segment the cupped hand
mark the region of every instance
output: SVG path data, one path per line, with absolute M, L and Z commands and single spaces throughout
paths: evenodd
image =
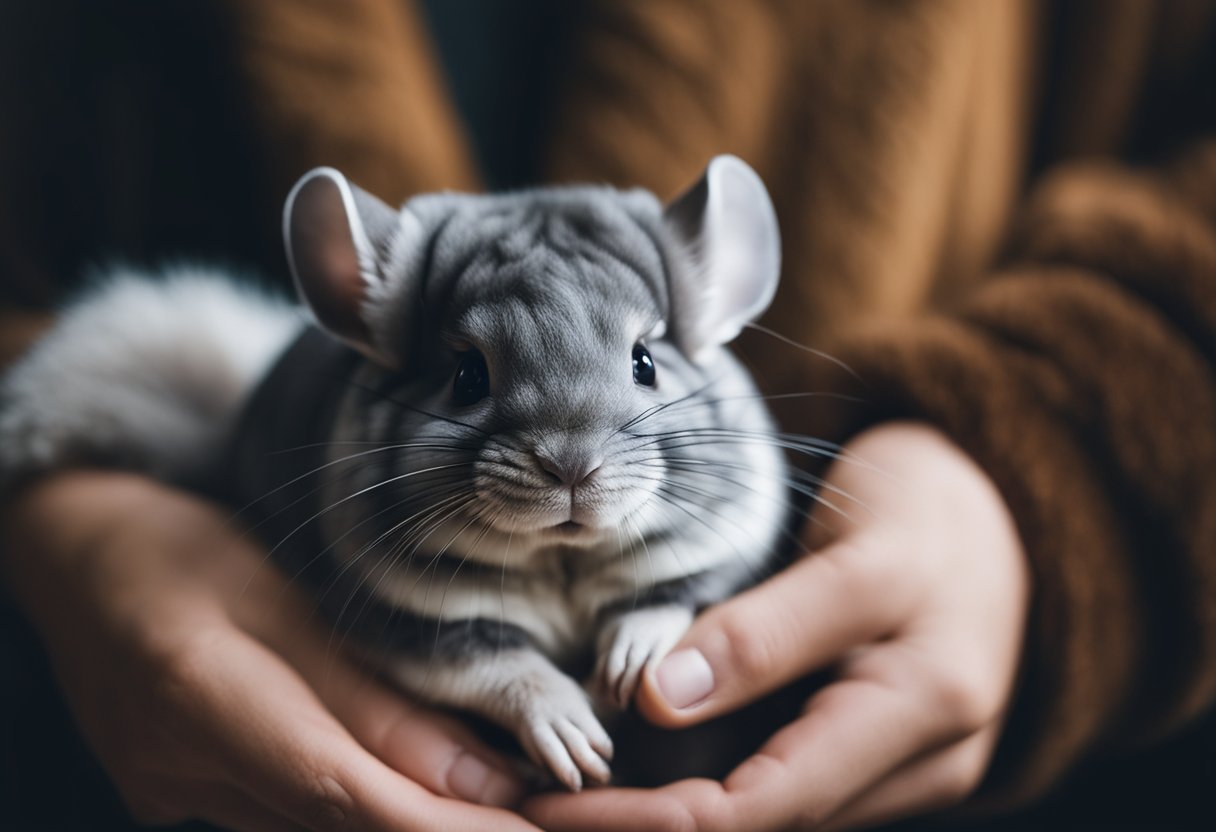
M 71 471 L 29 487 L 6 509 L 3 527 L 6 577 L 12 592 L 42 635 L 58 678 L 83 734 L 137 820 L 160 825 L 197 817 L 236 830 L 310 830 L 535 829 L 517 815 L 500 808 L 518 800 L 522 789 L 501 760 L 451 719 L 406 702 L 341 657 L 308 604 L 268 565 L 258 547 L 224 527 L 224 516 L 208 504 L 136 476 Z
M 1029 594 L 1029 570 L 1011 517 L 990 479 L 960 450 L 934 429 L 911 423 L 889 423 L 855 438 L 827 474 L 824 495 L 833 504 L 819 503 L 806 530 L 811 553 L 765 583 L 706 612 L 641 687 L 637 704 L 647 719 L 667 727 L 683 727 L 728 712 L 816 669 L 834 668 L 833 680 L 809 698 L 800 717 L 777 733 L 722 781 L 687 779 L 656 790 L 610 789 L 575 795 L 543 795 L 525 803 L 525 814 L 547 828 L 558 830 L 758 830 L 862 827 L 953 805 L 975 790 L 989 765 L 1014 689 Z

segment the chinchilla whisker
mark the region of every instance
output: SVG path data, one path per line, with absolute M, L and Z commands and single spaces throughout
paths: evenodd
M 685 466 L 668 460 L 664 465 L 665 471 L 694 475 L 701 475 L 709 477 L 715 481 L 724 481 L 758 494 L 764 494 L 760 490 L 740 480 L 711 472 Z M 814 495 L 810 490 L 798 483 L 782 482 L 785 487 L 804 495 L 813 499 Z M 805 518 L 809 517 L 809 513 L 790 506 L 791 511 L 799 514 Z M 768 495 L 771 501 L 785 505 L 785 500 Z M 716 494 L 708 495 L 717 498 L 722 498 L 726 495 Z M 652 479 L 663 481 L 663 477 L 653 477 Z
M 505 598 L 506 592 L 506 582 L 507 564 L 509 560 L 511 547 L 515 531 L 509 531 L 501 562 L 499 594 L 499 611 L 497 639 L 495 647 L 494 660 L 496 664 L 500 657 L 505 632 L 506 612 Z
M 666 450 L 707 445 L 735 445 L 762 444 L 813 457 L 836 460 L 866 468 L 873 468 L 870 464 L 850 454 L 838 452 L 810 442 L 800 442 L 757 434 L 733 432 L 714 432 L 689 430 L 661 436 L 643 445 L 659 445 Z
M 281 514 L 290 510 L 303 501 L 336 482 L 341 478 L 357 472 L 357 467 L 340 473 L 309 490 L 274 512 L 270 513 L 257 523 L 245 529 L 244 534 L 252 533 Z M 259 569 L 271 561 L 273 554 L 291 537 L 311 520 L 294 529 L 282 538 L 264 554 L 259 564 Z M 299 569 L 290 577 L 289 584 L 301 574 L 328 551 L 332 545 L 321 553 L 315 556 L 304 566 Z M 390 506 L 373 516 L 395 509 L 409 502 L 412 498 L 408 498 Z M 257 572 L 255 569 L 247 580 L 242 590 L 242 594 L 247 590 Z M 452 483 L 460 482 L 456 479 Z
M 413 565 L 414 557 L 426 539 L 445 524 L 476 503 L 476 497 L 471 490 L 465 495 L 469 498 L 457 506 L 445 505 L 437 505 L 431 512 L 412 528 L 405 531 L 395 543 L 390 551 L 398 554 L 395 563 L 399 562 L 401 557 L 405 557 L 405 565 L 408 569 Z
M 749 437 L 698 435 L 689 434 L 671 439 L 664 439 L 647 445 L 656 445 L 666 452 L 688 448 L 728 445 L 750 445 L 765 444 L 817 459 L 842 460 L 846 459 L 838 453 L 822 449 L 788 445 L 779 441 L 766 442 L 760 439 Z
M 715 427 L 705 428 L 694 427 L 647 434 L 633 434 L 638 438 L 650 439 L 652 442 L 689 437 L 710 437 L 714 438 L 727 437 L 753 440 L 759 442 L 773 443 L 778 441 L 826 452 L 839 452 L 844 449 L 839 444 L 799 434 L 781 433 L 774 434 L 769 432 Z
M 362 546 L 346 560 L 335 574 L 331 582 L 331 586 L 336 584 L 345 574 L 351 568 L 367 554 L 408 524 L 415 522 L 424 523 L 428 517 L 470 496 L 467 486 L 458 482 L 449 487 L 447 491 L 436 494 L 425 495 L 428 500 L 438 498 L 437 502 L 429 502 L 427 506 L 394 524 L 375 538 Z M 372 515 L 353 526 L 332 542 L 313 559 L 316 560 L 326 554 L 357 529 L 376 518 L 411 502 L 417 501 L 420 497 L 409 497 Z M 329 590 L 327 590 L 321 594 L 322 599 Z
M 642 421 L 681 403 L 694 398 L 717 383 L 721 378 L 714 378 L 685 395 L 672 401 L 655 405 L 643 411 L 618 428 L 616 432 L 624 432 Z
M 745 556 L 734 543 L 720 531 L 681 503 L 687 503 L 711 514 L 719 519 L 729 523 L 744 532 L 749 531 L 740 524 L 726 517 L 708 506 L 698 504 L 670 490 L 676 484 L 668 482 L 661 485 L 655 493 L 668 505 L 682 512 L 692 520 L 702 526 L 725 542 L 747 568 L 753 583 L 759 582 L 766 576 L 751 559 Z
M 361 547 L 339 567 L 322 596 L 327 595 L 330 590 L 338 586 L 341 580 L 357 565 L 363 574 L 357 575 L 345 600 L 338 620 L 342 619 L 355 595 L 379 571 L 376 589 L 391 570 L 392 566 L 398 562 L 413 529 L 408 527 L 400 538 L 386 547 L 382 547 L 383 543 L 403 528 L 416 524 L 413 528 L 424 527 L 435 517 L 450 509 L 457 511 L 472 498 L 465 490 L 459 490 L 454 494 L 444 497 L 437 503 L 433 503 L 403 519 Z M 360 566 L 361 561 L 378 549 L 382 550 L 374 565 L 369 567 Z M 356 621 L 370 599 L 369 595 L 352 622 Z
M 486 523 L 469 548 L 461 557 L 448 580 L 440 600 L 439 612 L 437 617 L 435 639 L 432 649 L 433 654 L 438 653 L 440 634 L 446 602 L 449 592 L 461 569 L 465 563 L 475 552 L 490 530 L 491 526 Z
M 264 525 L 271 522 L 280 515 L 289 511 L 326 488 L 357 472 L 358 468 L 351 468 L 346 470 L 337 472 L 323 481 L 276 510 L 268 513 L 254 524 L 244 527 L 241 532 L 242 536 L 254 533 Z M 237 522 L 240 512 L 227 518 L 226 523 L 231 525 Z M 270 496 L 272 491 L 262 497 L 248 504 L 247 508 Z M 262 558 L 262 566 L 270 560 L 270 552 Z
M 768 402 L 808 398 L 828 399 L 836 401 L 844 401 L 852 403 L 862 403 L 863 399 L 845 394 L 827 391 L 808 391 L 804 392 L 773 394 L 747 394 L 718 397 L 710 399 L 702 399 L 686 402 L 680 408 L 671 407 L 671 411 L 677 413 L 682 413 L 694 408 L 712 406 L 728 402 L 741 401 L 759 401 Z
M 407 448 L 413 448 L 446 447 L 438 444 L 433 445 L 427 443 L 449 441 L 452 437 L 419 435 L 412 438 L 416 440 L 426 440 L 408 443 L 402 443 L 386 440 L 331 440 L 314 442 L 267 452 L 267 456 L 277 456 L 320 448 L 329 448 L 347 446 L 354 446 L 358 447 L 375 446 L 385 450 Z M 475 445 L 459 446 L 461 450 L 475 449 Z
M 730 503 L 730 499 L 722 495 L 707 494 L 694 489 L 686 484 L 669 481 L 659 487 L 659 491 L 663 493 L 663 498 L 670 504 L 678 508 L 720 536 L 735 550 L 741 560 L 748 568 L 754 581 L 758 581 L 768 576 L 746 557 L 718 531 L 707 525 L 704 520 L 679 503 L 687 503 L 707 512 L 732 525 L 746 533 L 751 531 L 737 521 L 725 516 L 712 508 L 698 503 L 671 490 L 674 489 L 694 493 L 717 502 Z M 778 529 L 779 535 L 790 541 L 805 555 L 810 552 L 798 536 L 783 526 Z M 807 516 L 808 521 L 823 526 L 822 520 Z
M 731 437 L 737 437 L 776 444 L 781 447 L 793 450 L 802 449 L 872 470 L 878 473 L 883 473 L 863 460 L 845 451 L 844 447 L 840 444 L 801 434 L 787 433 L 773 433 L 736 429 L 713 428 L 690 431 L 695 434 Z
M 812 489 L 804 487 L 795 487 L 787 483 L 787 488 L 791 489 L 844 518 L 851 523 L 855 522 L 853 517 L 841 507 Z M 814 512 L 801 507 L 789 506 L 787 510 L 812 523 L 823 525 L 821 521 L 816 517 Z M 842 495 L 853 501 L 864 510 L 873 513 L 864 503 L 841 490 Z M 684 473 L 692 474 L 697 473 L 712 476 L 709 472 L 694 470 L 694 468 L 671 468 Z M 702 492 L 711 499 L 727 502 L 731 499 L 724 495 Z M 732 479 L 732 483 L 759 494 L 760 492 L 746 483 L 742 483 Z M 769 495 L 769 499 L 776 502 L 782 502 L 778 498 Z M 682 488 L 692 489 L 691 485 L 680 483 Z
M 474 497 L 466 490 L 462 488 L 455 493 L 427 506 L 395 524 L 375 539 L 362 546 L 342 564 L 320 596 L 321 601 L 344 578 L 347 573 L 382 543 L 402 528 L 416 521 L 420 525 L 425 525 L 432 518 L 455 505 L 457 511 Z M 384 565 L 396 562 L 396 551 L 400 544 L 398 540 L 386 549 L 375 565 L 364 570 L 364 576 L 356 578 L 351 589 L 343 603 L 336 620 L 343 621 L 350 604 L 359 590 L 365 586 L 367 578 L 378 570 L 382 570 L 376 587 L 391 570 Z M 354 626 L 370 599 L 370 595 L 365 597 L 363 605 L 352 620 L 349 628 Z
M 482 437 L 489 436 L 489 432 L 477 427 L 453 418 L 441 415 L 402 401 L 387 393 L 353 379 L 350 379 L 349 384 L 403 409 L 413 412 L 467 429 L 477 435 Z
M 463 451 L 469 448 L 419 443 L 394 443 L 351 454 L 329 461 L 295 477 L 265 493 L 256 499 L 247 503 L 229 518 L 230 523 L 261 502 L 281 491 L 309 477 L 314 476 L 325 470 L 335 466 L 368 456 L 394 450 L 425 448 L 439 450 Z M 291 503 L 266 517 L 252 528 L 256 529 L 262 523 L 314 494 L 329 483 L 324 483 L 316 488 L 302 495 Z M 352 467 L 346 474 L 358 469 Z M 315 443 L 319 446 L 330 443 Z
M 461 528 L 454 532 L 444 545 L 431 559 L 419 574 L 407 593 L 412 595 L 419 582 L 444 555 L 451 546 L 471 525 L 477 521 L 476 514 L 468 520 Z M 427 670 L 421 684 L 421 688 L 425 691 L 429 681 L 431 663 L 428 661 Z M 434 573 L 431 573 L 424 596 L 424 609 L 434 578 Z
M 868 387 L 864 379 L 852 368 L 842 360 L 825 352 L 800 343 L 763 325 L 753 322 L 745 324 L 745 328 L 765 334 L 785 344 L 825 360 L 843 370 L 859 382 Z
M 344 477 L 348 477 L 360 471 L 359 467 L 350 467 L 321 482 L 298 496 L 285 505 L 268 514 L 255 524 L 244 530 L 246 534 L 252 532 L 328 487 L 334 484 Z M 314 519 L 314 517 L 295 529 L 283 538 L 264 556 L 262 561 L 263 565 L 270 560 L 271 556 L 279 547 L 285 541 Z M 247 508 L 268 497 L 279 489 L 275 489 L 250 504 Z M 298 477 L 290 483 L 286 483 L 284 487 L 298 481 L 303 477 Z M 233 515 L 228 522 L 233 522 L 237 515 Z M 314 471 L 310 475 L 318 472 Z
M 842 509 L 807 486 L 786 480 L 783 485 L 851 521 L 852 517 Z M 725 477 L 718 473 L 687 467 L 667 461 L 664 465 L 668 470 L 691 474 L 697 474 L 710 477 L 717 481 L 725 480 L 735 485 L 745 488 L 754 493 L 764 494 L 757 489 L 736 479 Z M 789 505 L 788 510 L 805 519 L 815 521 L 809 510 Z M 852 500 L 868 511 L 868 506 L 845 492 L 840 491 L 841 495 Z M 724 495 L 720 495 L 704 492 L 705 496 L 721 500 L 730 499 Z M 764 495 L 770 500 L 784 505 L 785 501 L 771 495 Z
M 640 528 L 635 521 L 629 521 L 632 526 L 635 537 L 641 541 L 651 573 L 651 585 L 657 583 L 653 562 L 649 547 L 643 534 Z M 677 549 L 673 547 L 669 541 L 665 541 L 675 560 L 680 569 L 682 574 L 691 574 L 690 570 L 685 567 Z M 635 591 L 635 607 L 636 605 L 636 589 Z M 635 556 L 635 568 L 636 566 L 636 554 Z M 630 520 L 627 516 L 626 521 Z M 635 578 L 635 587 L 637 582 Z
M 495 435 L 495 441 L 500 445 L 508 450 L 518 453 L 526 453 L 527 449 L 519 442 L 513 438 L 503 434 Z
M 657 575 L 651 553 L 645 537 L 635 520 L 626 515 L 624 521 L 632 527 L 635 539 L 641 543 L 650 573 L 650 581 L 651 585 L 657 583 Z
M 403 561 L 407 570 L 413 567 L 416 555 L 420 549 L 431 536 L 453 520 L 457 518 L 475 503 L 475 499 L 469 501 L 448 511 L 437 511 L 416 528 L 406 533 L 393 548 L 393 558 L 388 569 L 395 570 Z M 409 590 L 412 591 L 427 573 L 431 565 L 437 563 L 444 550 L 441 550 L 439 556 L 425 566 Z M 453 541 L 464 529 L 457 531 L 453 536 Z
M 803 482 L 783 476 L 777 480 L 787 487 L 804 496 L 815 499 L 819 491 L 826 490 L 854 503 L 873 515 L 873 511 L 867 504 L 848 492 L 811 474 L 794 468 L 793 472 L 804 480 Z M 708 466 L 715 469 L 726 468 L 743 471 L 751 470 L 744 463 L 733 463 L 725 461 L 714 462 L 683 457 L 667 457 L 666 461 L 679 463 L 685 466 Z M 713 476 L 713 472 L 698 470 L 689 472 Z M 735 479 L 736 484 L 744 485 Z
M 652 433 L 645 433 L 633 434 L 636 438 L 661 438 L 671 436 L 680 436 L 685 434 L 700 435 L 716 435 L 721 434 L 734 436 L 772 438 L 779 438 L 794 442 L 798 442 L 811 446 L 834 450 L 840 450 L 842 446 L 836 443 L 801 434 L 771 432 L 763 430 L 753 430 L 715 426 L 709 427 L 690 427 Z
M 412 471 L 383 480 L 361 489 L 340 499 L 315 513 L 293 529 L 271 549 L 267 556 L 274 554 L 284 543 L 305 527 L 319 518 L 353 499 L 390 484 L 429 472 L 461 467 L 470 463 L 457 463 L 441 466 L 435 466 L 417 471 Z
M 639 576 L 636 557 L 633 553 L 633 545 L 631 539 L 630 544 L 630 561 L 633 567 L 634 577 L 633 583 L 634 587 L 630 608 L 635 610 L 640 596 L 639 581 Z M 618 524 L 615 528 L 618 544 L 617 553 L 618 561 L 623 567 L 626 562 L 625 545 L 624 524 Z
M 331 589 L 337 586 L 346 573 L 356 566 L 366 557 L 403 528 L 415 523 L 419 526 L 425 525 L 438 515 L 455 507 L 458 511 L 460 506 L 472 499 L 467 489 L 462 488 L 395 523 L 372 540 L 364 544 L 349 557 L 344 562 L 331 580 L 327 589 L 321 595 L 322 600 Z M 408 539 L 409 530 L 385 549 L 376 564 L 364 570 L 366 576 L 383 568 L 385 562 L 394 557 L 397 550 L 402 547 L 402 541 Z M 362 583 L 362 579 L 355 582 Z
M 432 555 L 415 580 L 409 589 L 410 594 L 416 588 L 419 582 L 440 560 L 455 541 L 477 521 L 478 517 L 474 516 L 468 519 L 457 531 L 452 534 L 442 548 Z M 422 541 L 418 541 L 420 546 Z
M 379 572 L 379 576 L 369 590 L 365 581 L 360 581 L 355 589 L 348 595 L 336 620 L 341 622 L 358 589 L 365 590 L 362 604 L 345 628 L 336 649 L 340 651 L 358 620 L 364 613 L 385 579 L 397 566 L 406 554 L 405 550 L 410 544 L 402 542 L 409 539 L 409 533 L 392 545 L 369 572 Z M 432 507 L 419 526 L 429 526 L 428 536 L 475 501 L 475 496 L 470 492 L 465 495 L 465 500 L 457 503 L 455 507 L 445 512 L 443 508 Z M 382 626 L 380 635 L 383 635 L 387 622 Z
M 283 591 L 327 555 L 344 540 L 357 530 L 385 514 L 397 510 L 410 503 L 418 501 L 418 497 L 414 496 L 402 499 L 368 516 L 352 526 L 314 555 L 291 575 L 285 585 Z M 374 541 L 356 552 L 335 574 L 328 582 L 328 586 L 322 589 L 317 600 L 322 601 L 329 591 L 352 565 L 362 557 L 365 549 L 378 544 L 385 537 L 382 535 Z M 429 493 L 428 498 L 438 496 L 443 497 L 445 502 L 459 495 L 466 487 L 458 481 L 454 481 L 447 490 L 437 495 Z M 393 526 L 394 530 L 431 509 L 425 508 Z
M 404 568 L 409 569 L 413 563 L 413 557 L 424 541 L 472 504 L 475 498 L 471 493 L 457 495 L 457 500 L 447 500 L 431 507 L 418 522 L 399 536 L 391 545 L 387 546 L 370 572 L 378 572 L 379 576 L 364 599 L 364 607 L 376 595 L 384 580 L 404 563 Z M 368 573 L 368 581 L 372 577 Z M 363 583 L 365 590 L 367 581 Z

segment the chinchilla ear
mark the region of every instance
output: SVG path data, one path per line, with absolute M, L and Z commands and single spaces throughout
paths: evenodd
M 389 366 L 397 364 L 396 358 L 377 341 L 364 313 L 368 300 L 385 294 L 389 259 L 413 238 L 421 236 L 420 223 L 407 211 L 398 211 L 349 182 L 339 171 L 321 166 L 304 175 L 294 187 L 285 202 L 283 226 L 288 261 L 299 294 L 325 329 L 376 361 Z
M 764 185 L 757 174 L 739 158 L 723 154 L 710 161 L 701 179 L 664 209 L 663 223 L 677 247 L 671 272 L 672 320 L 676 341 L 692 360 L 702 362 L 713 349 L 734 339 L 744 326 L 764 312 L 772 301 L 780 275 L 781 247 L 776 215 Z

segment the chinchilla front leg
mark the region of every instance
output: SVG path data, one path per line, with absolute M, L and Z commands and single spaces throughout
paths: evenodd
M 489 654 L 393 660 L 387 668 L 390 676 L 407 690 L 432 703 L 467 710 L 491 720 L 512 732 L 533 761 L 552 772 L 567 788 L 578 792 L 586 779 L 606 784 L 611 776 L 609 765 L 613 752 L 612 741 L 592 710 L 589 697 L 577 683 L 531 647 L 516 647 Z
M 662 604 L 622 611 L 609 618 L 600 629 L 597 641 L 597 664 L 592 678 L 594 687 L 605 702 L 619 709 L 625 709 L 632 699 L 642 675 L 647 668 L 655 666 L 671 649 L 687 631 L 693 619 L 693 609 L 683 604 Z

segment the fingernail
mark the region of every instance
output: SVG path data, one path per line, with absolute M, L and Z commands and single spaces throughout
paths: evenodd
M 693 648 L 687 648 L 675 652 L 666 657 L 659 665 L 656 671 L 656 679 L 660 692 L 671 707 L 678 709 L 685 709 L 701 702 L 713 692 L 715 683 L 712 669 L 701 652 Z
M 468 752 L 463 752 L 449 771 L 447 779 L 448 787 L 454 795 L 468 801 L 484 805 L 501 806 L 512 806 L 522 797 L 522 789 L 515 779 L 493 769 Z

